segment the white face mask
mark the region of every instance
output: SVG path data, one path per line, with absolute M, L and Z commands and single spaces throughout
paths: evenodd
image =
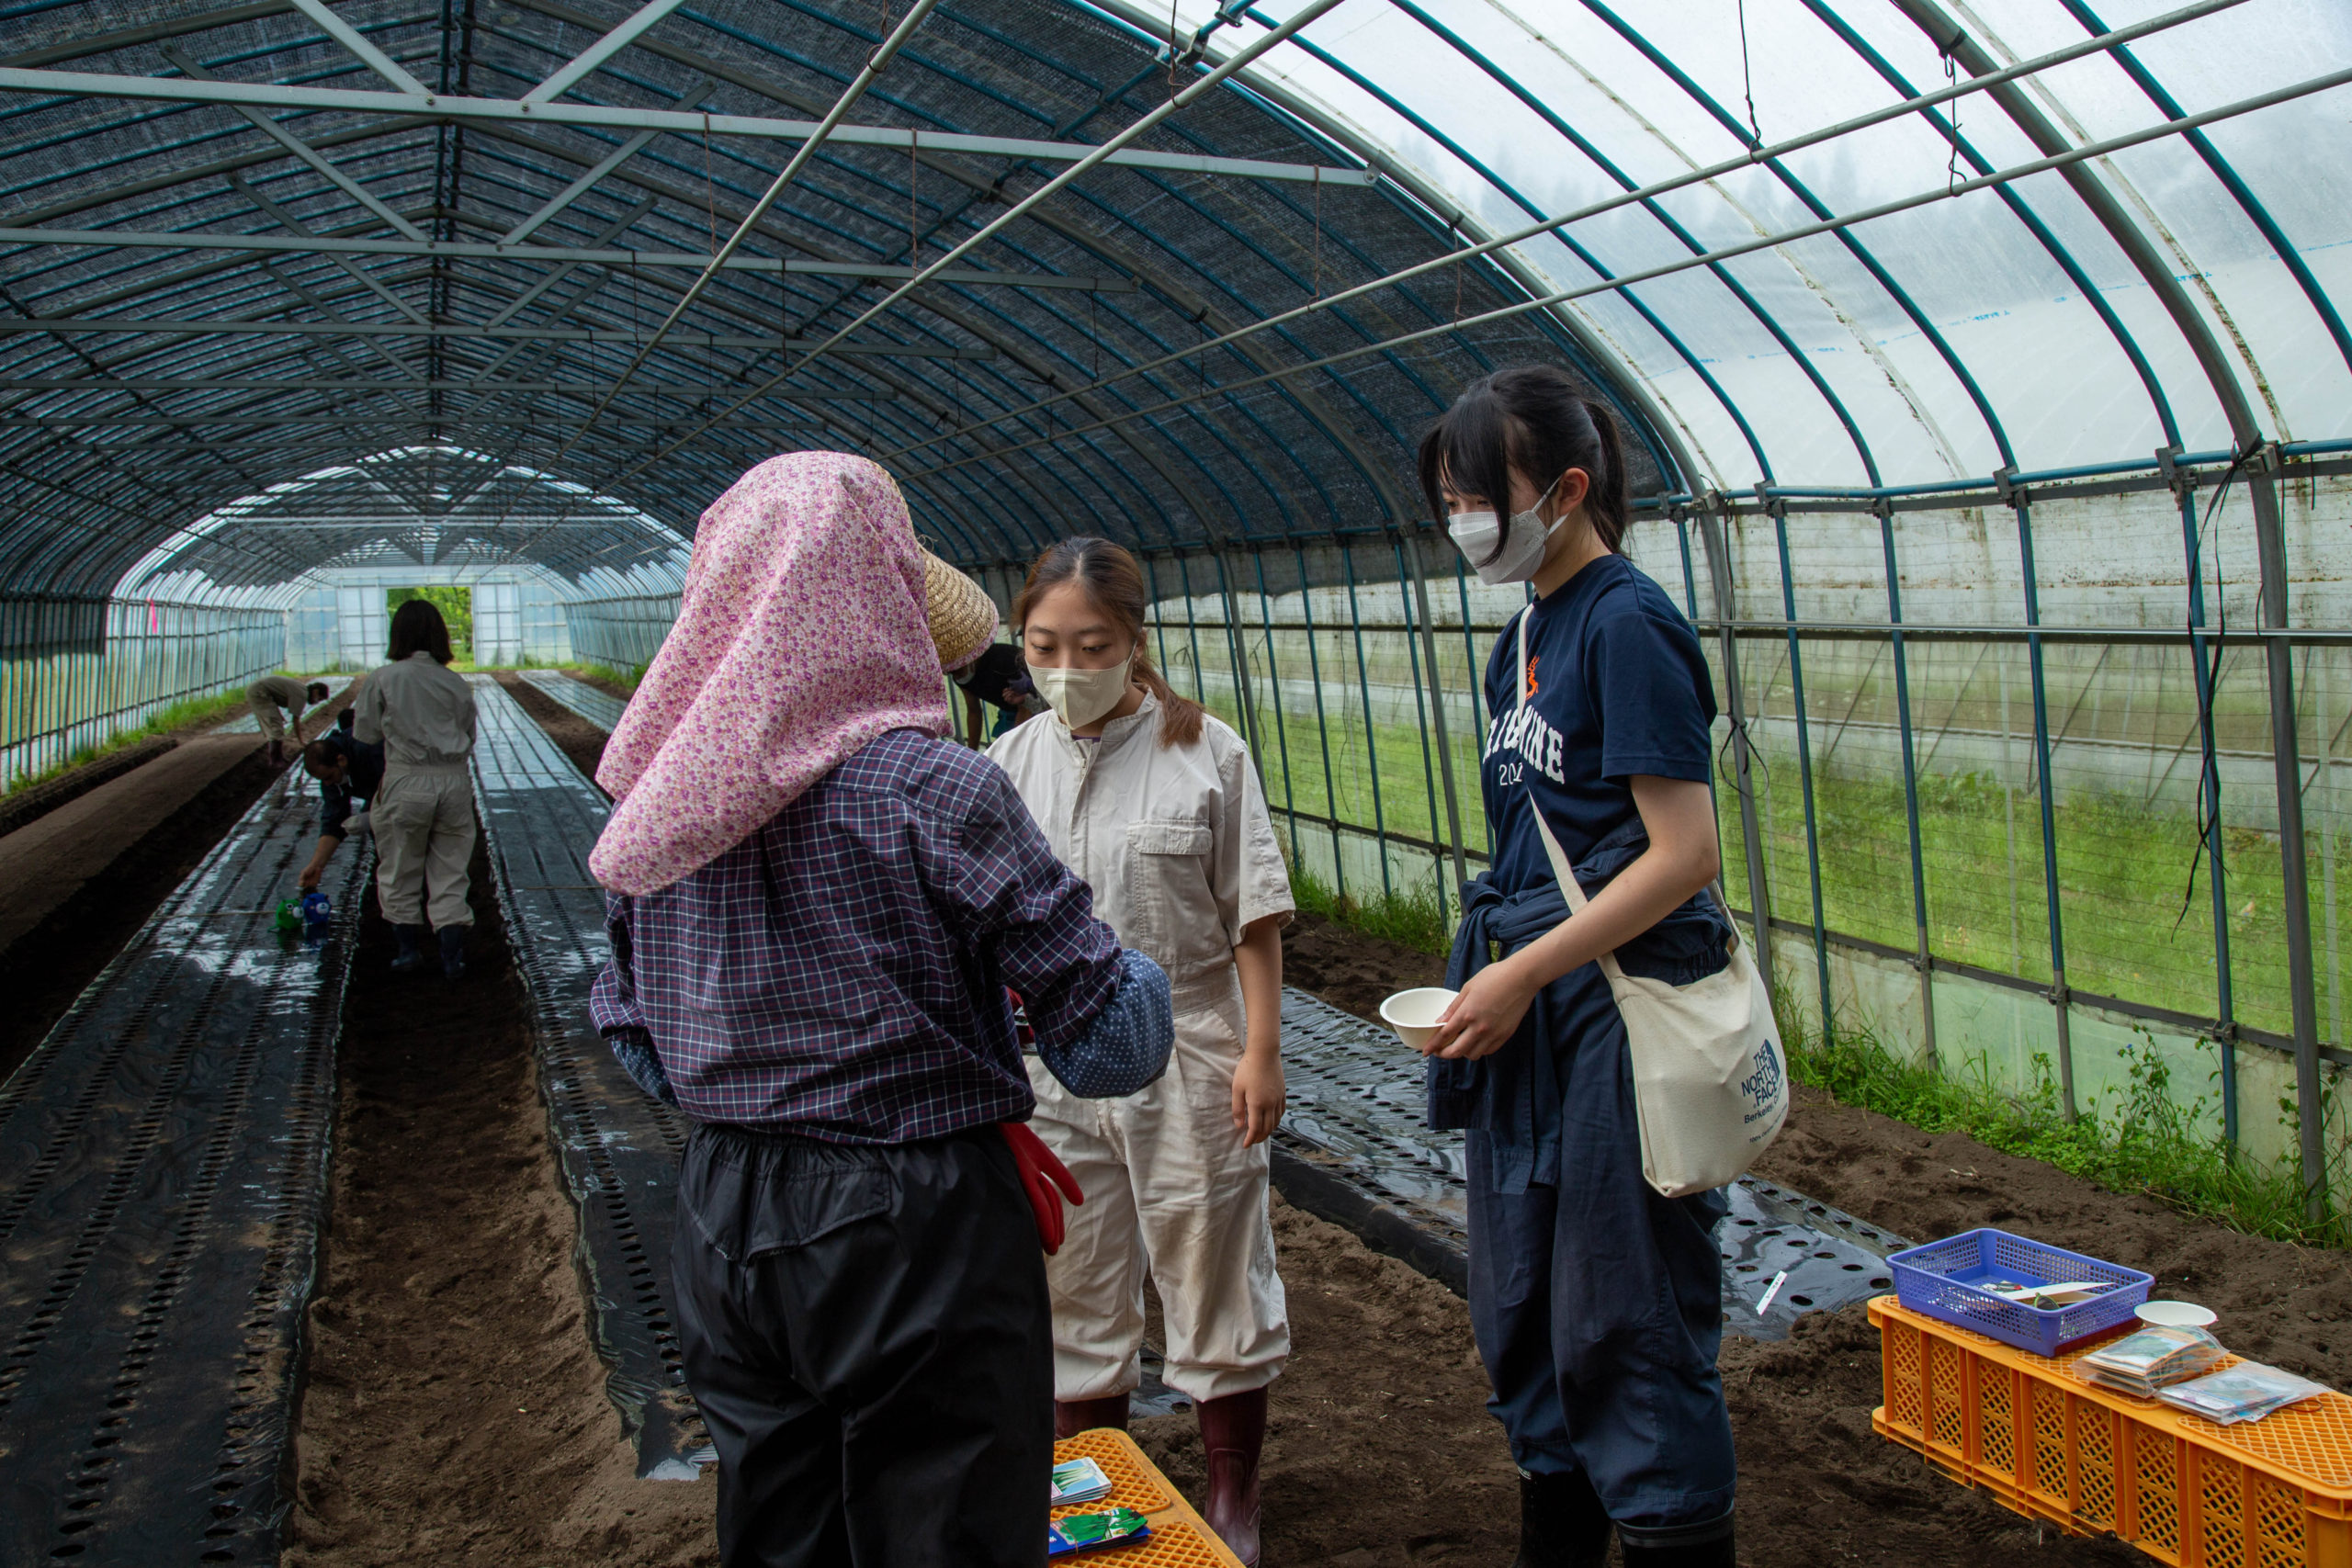
M 1104 669 L 1057 668 L 1031 665 L 1028 672 L 1041 698 L 1073 729 L 1091 726 L 1114 710 L 1125 697 L 1134 657 L 1132 653 L 1114 667 Z
M 1538 513 L 1558 482 L 1557 478 L 1531 508 L 1514 514 L 1501 553 L 1487 560 L 1494 552 L 1499 528 L 1496 512 L 1489 510 L 1464 511 L 1450 517 L 1447 530 L 1466 561 L 1474 567 L 1481 582 L 1491 585 L 1525 581 L 1532 579 L 1540 567 L 1550 539 L 1565 522 L 1565 514 L 1546 526 L 1541 523 Z

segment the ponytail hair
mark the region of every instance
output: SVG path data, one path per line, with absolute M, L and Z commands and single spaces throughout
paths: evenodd
M 1447 514 L 1443 491 L 1485 498 L 1504 524 L 1494 551 L 1498 557 L 1508 544 L 1512 475 L 1516 472 L 1540 494 L 1568 468 L 1583 469 L 1590 481 L 1581 508 L 1603 547 L 1617 554 L 1631 520 L 1621 432 L 1609 406 L 1583 393 L 1577 382 L 1556 366 L 1536 365 L 1500 370 L 1471 383 L 1424 435 L 1419 449 L 1419 477 L 1430 514 L 1442 526 Z
M 1201 736 L 1204 709 L 1173 691 L 1150 660 L 1144 642 L 1144 620 L 1148 603 L 1144 578 L 1136 558 L 1122 547 L 1097 536 L 1080 536 L 1060 541 L 1047 548 L 1035 561 L 1012 607 L 1012 621 L 1023 628 L 1034 605 L 1046 592 L 1063 584 L 1075 581 L 1092 605 L 1130 636 L 1135 649 L 1131 675 L 1160 704 L 1159 743 L 1164 747 L 1193 743 Z

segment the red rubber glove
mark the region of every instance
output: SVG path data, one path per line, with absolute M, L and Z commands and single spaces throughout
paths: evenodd
M 1081 1189 L 1060 1161 L 1025 1123 L 1001 1122 L 998 1126 L 1012 1154 L 1023 1185 L 1029 1199 L 1044 1251 L 1049 1256 L 1057 1253 L 1067 1235 L 1061 1200 L 1076 1205 L 1083 1202 Z

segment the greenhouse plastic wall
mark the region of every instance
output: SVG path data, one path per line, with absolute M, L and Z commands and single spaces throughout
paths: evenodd
M 2162 1064 L 2171 1097 L 2208 1130 L 2271 1165 L 2299 1158 L 2293 994 L 2256 547 L 2243 473 L 2216 505 L 2221 462 L 2164 473 L 2154 461 L 2119 473 L 1940 494 L 1781 496 L 1654 507 L 1628 538 L 1628 553 L 1686 605 L 1716 673 L 1724 887 L 1743 922 L 1764 893 L 1774 975 L 1792 1026 L 1868 1032 L 1890 1050 L 2018 1094 L 2049 1093 L 2112 1120 L 2138 1071 Z M 1526 591 L 1480 587 L 1432 530 L 1341 535 L 1329 543 L 1151 555 L 1151 650 L 1177 690 L 1202 701 L 1250 740 L 1294 866 L 1339 898 L 1418 902 L 1422 920 L 1455 919 L 1454 863 L 1475 874 L 1487 856 L 1476 765 L 1487 718 L 1477 676 Z M 2276 476 L 2288 558 L 2292 655 L 2325 1153 L 2331 1184 L 2344 1184 L 2345 944 L 2352 868 L 2352 484 L 2340 462 L 2303 458 Z M 1735 706 L 1753 745 L 1747 812 L 1731 781 Z M 1706 537 L 1721 537 L 1727 616 Z M 1736 651 L 1737 703 L 1726 676 L 1725 632 Z M 1001 604 L 1013 576 L 988 574 Z
M 279 667 L 286 649 L 286 621 L 282 613 L 154 601 L 133 602 L 17 597 L 0 600 L 0 788 L 52 769 L 175 703 L 230 691 Z
M 616 670 L 639 670 L 650 664 L 678 612 L 679 598 L 673 593 L 571 601 L 566 607 L 571 646 L 578 660 Z

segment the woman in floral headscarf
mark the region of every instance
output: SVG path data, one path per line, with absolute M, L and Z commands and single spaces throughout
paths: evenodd
M 898 487 L 876 464 L 839 453 L 774 457 L 747 473 L 702 518 L 677 621 L 614 736 L 597 776 L 618 803 L 590 863 L 607 889 L 611 957 L 594 991 L 595 1020 L 632 1074 L 695 1121 L 682 1166 L 673 1269 L 685 1374 L 719 1453 L 719 1551 L 726 1568 L 857 1562 L 1035 1563 L 1044 1544 L 1052 1438 L 1049 1309 L 1037 1236 L 1058 1237 L 1060 1200 L 1043 1188 L 1025 1122 L 1035 1105 L 1004 994 L 1022 993 L 1043 1061 L 1076 1094 L 1122 1096 L 1159 1076 L 1172 1043 L 1166 976 L 1091 918 L 1087 892 L 1057 861 L 1000 769 L 950 740 L 938 651 L 926 626 L 924 569 Z

